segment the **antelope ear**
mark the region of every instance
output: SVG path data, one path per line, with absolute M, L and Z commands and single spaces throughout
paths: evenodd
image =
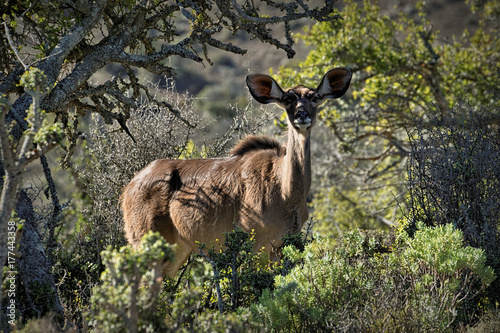
M 333 69 L 326 73 L 318 87 L 317 90 L 318 93 L 322 99 L 327 99 L 325 98 L 334 99 L 343 96 L 349 87 L 352 74 L 351 70 L 348 68 L 341 67 Z
M 274 79 L 269 76 L 260 74 L 247 75 L 246 82 L 248 87 L 254 99 L 263 104 L 274 103 L 279 103 L 284 93 L 280 86 L 279 86 Z

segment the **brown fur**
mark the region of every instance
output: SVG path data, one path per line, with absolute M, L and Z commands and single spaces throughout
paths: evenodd
M 253 96 L 261 103 L 277 103 L 286 108 L 288 115 L 288 140 L 286 148 L 272 138 L 261 136 L 251 136 L 238 143 L 227 158 L 187 160 L 156 160 L 137 174 L 124 189 L 121 198 L 125 232 L 128 240 L 134 247 L 138 246 L 142 237 L 150 230 L 159 232 L 170 244 L 177 244 L 175 259 L 165 267 L 164 271 L 172 277 L 186 260 L 192 251 L 198 251 L 200 242 L 212 247 L 217 239 L 223 242 L 223 233 L 232 231 L 236 225 L 246 232 L 255 231 L 255 250 L 263 248 L 275 258 L 273 249 L 278 248 L 284 235 L 299 232 L 308 217 L 306 202 L 311 180 L 310 159 L 310 130 L 314 124 L 317 104 L 310 101 L 317 91 L 328 92 L 328 87 L 322 83 L 333 84 L 324 78 L 318 89 L 314 90 L 302 86 L 298 89 L 283 91 L 272 78 L 264 75 L 255 75 L 247 77 L 247 83 Z M 346 69 L 334 69 L 325 75 L 341 76 L 343 92 L 349 84 L 350 71 Z M 301 116 L 304 120 L 306 116 L 311 120 L 309 127 L 300 127 L 293 122 Z M 296 94 L 300 98 L 292 103 L 283 97 L 287 94 Z M 331 98 L 326 93 L 322 98 Z M 337 79 L 334 84 L 340 85 Z
M 231 150 L 230 155 L 233 156 L 238 155 L 242 156 L 249 152 L 257 150 L 274 150 L 278 156 L 285 155 L 286 147 L 282 146 L 281 143 L 273 138 L 266 136 L 249 136 L 242 140 Z

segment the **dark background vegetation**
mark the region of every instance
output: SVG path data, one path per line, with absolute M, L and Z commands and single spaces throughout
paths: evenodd
M 2 12 L 1 42 L 2 72 L 0 86 L 7 99 L 2 99 L 2 142 L 12 146 L 2 148 L 2 189 L 7 193 L 9 175 L 15 174 L 17 190 L 10 194 L 17 213 L 11 217 L 11 208 L 2 210 L 2 224 L 10 218 L 18 227 L 16 237 L 16 325 L 7 323 L 7 272 L 3 277 L 1 300 L 0 331 L 50 332 L 67 331 L 121 332 L 126 331 L 265 331 L 496 332 L 500 323 L 500 283 L 494 277 L 500 270 L 500 150 L 498 4 L 494 1 L 435 0 L 422 5 L 412 1 L 338 1 L 329 22 L 313 24 L 326 18 L 318 13 L 288 23 L 244 25 L 249 21 L 227 14 L 227 22 L 219 33 L 205 32 L 213 9 L 188 1 L 172 13 L 178 34 L 169 39 L 169 18 L 158 19 L 160 41 L 149 46 L 145 35 L 128 29 L 135 24 L 118 18 L 136 3 L 107 2 L 107 19 L 90 26 L 88 38 L 60 60 L 53 48 L 80 18 L 93 14 L 84 1 L 62 2 L 78 15 L 51 16 L 47 3 L 8 1 Z M 289 237 L 281 264 L 262 266 L 259 253 L 251 253 L 252 237 L 237 230 L 226 237 L 226 252 L 193 257 L 174 280 L 158 277 L 159 259 L 172 251 L 157 235 L 149 235 L 139 253 L 126 246 L 118 202 L 120 191 L 138 171 L 157 158 L 205 158 L 225 156 L 237 140 L 249 134 L 283 135 L 282 110 L 258 107 L 251 102 L 244 83 L 247 73 L 271 73 L 285 87 L 303 83 L 313 87 L 329 67 L 350 66 L 355 74 L 348 96 L 324 107 L 312 138 L 313 187 L 309 197 L 312 218 L 300 235 Z M 97 49 L 91 39 L 130 30 L 133 36 L 123 50 L 129 52 L 127 60 L 116 54 L 109 57 L 99 71 L 80 66 Z M 194 29 L 199 33 L 190 46 L 142 67 L 132 56 L 161 52 L 161 45 L 180 43 Z M 279 9 L 249 1 L 238 1 L 252 17 L 259 6 L 260 15 L 283 16 Z M 46 122 L 37 122 L 27 108 L 31 100 L 40 101 Z M 26 153 L 10 174 L 6 153 Z M 24 69 L 19 60 L 45 71 L 20 80 Z M 88 73 L 85 82 L 69 92 L 76 69 Z M 298 35 L 292 48 L 285 37 L 287 26 Z M 31 33 L 43 43 L 25 41 Z M 312 1 L 309 7 L 324 6 L 328 2 Z M 16 57 L 9 43 L 22 47 Z M 47 83 L 52 92 L 37 91 Z M 190 21 L 189 11 L 202 13 Z M 231 1 L 220 1 L 231 9 Z M 48 23 L 35 19 L 47 17 Z

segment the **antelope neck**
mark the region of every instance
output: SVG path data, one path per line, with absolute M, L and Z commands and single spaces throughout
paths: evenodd
M 296 130 L 290 122 L 288 124 L 288 138 L 286 154 L 283 158 L 282 172 L 281 176 L 282 186 L 282 194 L 284 198 L 288 200 L 292 199 L 300 201 L 308 194 L 311 182 L 310 144 L 310 131 L 300 132 Z M 300 196 L 296 195 L 300 192 Z M 293 195 L 297 196 L 295 199 Z

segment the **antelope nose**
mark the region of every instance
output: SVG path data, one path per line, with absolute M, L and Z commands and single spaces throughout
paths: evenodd
M 312 119 L 310 118 L 310 114 L 306 111 L 302 110 L 298 110 L 295 115 L 294 124 L 295 128 L 296 128 L 301 131 L 304 131 L 308 129 L 312 124 Z
M 310 116 L 308 112 L 303 110 L 298 110 L 295 116 L 295 122 L 303 123 L 310 122 Z

